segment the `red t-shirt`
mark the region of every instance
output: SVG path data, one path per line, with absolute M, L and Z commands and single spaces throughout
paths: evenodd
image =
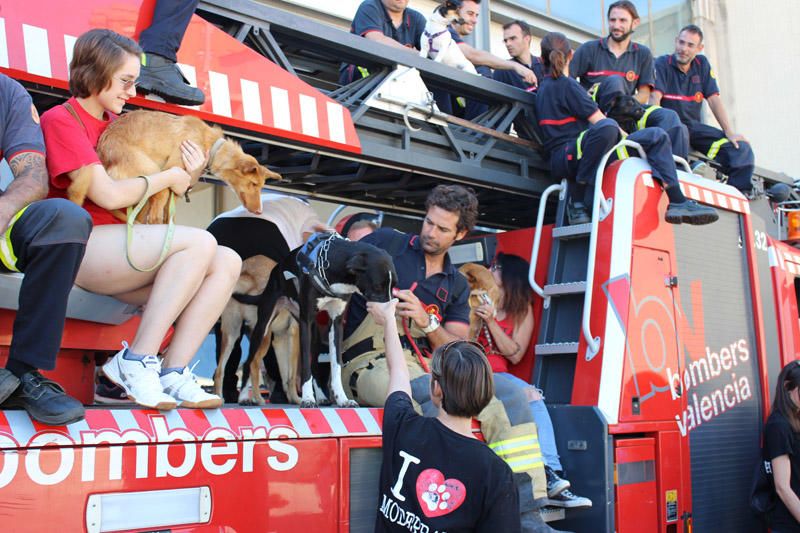
M 482 327 L 477 338 L 477 342 L 483 346 L 493 372 L 498 373 L 509 373 L 509 362 L 498 350 L 496 344 L 492 338 L 491 343 L 487 337 L 487 327 Z M 509 316 L 501 320 L 496 321 L 505 334 L 511 337 L 513 333 L 514 325 Z
M 99 120 L 88 114 L 73 96 L 68 102 L 82 120 L 83 127 L 64 105 L 55 106 L 41 116 L 41 125 L 46 147 L 46 161 L 50 180 L 49 197 L 67 198 L 67 189 L 71 183 L 68 173 L 93 164 L 101 164 L 96 152 L 97 141 L 105 129 L 118 116 L 106 111 L 107 120 Z M 124 223 L 86 197 L 83 207 L 90 215 L 95 226 Z

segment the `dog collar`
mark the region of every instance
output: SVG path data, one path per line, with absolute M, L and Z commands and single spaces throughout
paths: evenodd
M 211 164 L 220 148 L 224 144 L 225 140 L 224 136 L 216 140 L 211 147 L 209 153 L 209 157 L 207 167 L 210 168 Z
M 301 272 L 308 275 L 316 289 L 325 295 L 331 297 L 337 297 L 341 296 L 334 293 L 327 278 L 327 270 L 329 263 L 327 258 L 329 249 L 332 242 L 337 239 L 344 239 L 341 235 L 336 232 L 317 232 L 301 247 L 296 256 L 296 262 Z

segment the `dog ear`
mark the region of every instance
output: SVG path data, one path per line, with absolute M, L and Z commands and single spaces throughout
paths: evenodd
M 362 273 L 366 271 L 367 267 L 367 259 L 366 254 L 362 253 L 356 253 L 347 260 L 346 265 L 348 272 L 355 274 Z
M 246 161 L 242 161 L 238 166 L 238 169 L 241 173 L 246 175 L 257 174 L 259 173 L 259 165 L 254 161 Z

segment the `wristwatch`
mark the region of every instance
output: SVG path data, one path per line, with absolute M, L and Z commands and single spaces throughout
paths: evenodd
M 437 316 L 433 314 L 429 314 L 429 323 L 426 327 L 422 328 L 423 333 L 428 334 L 434 331 L 440 327 L 440 322 Z

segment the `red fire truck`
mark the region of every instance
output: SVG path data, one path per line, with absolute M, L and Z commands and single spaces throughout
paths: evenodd
M 583 532 L 750 532 L 760 527 L 748 509 L 749 488 L 774 379 L 782 365 L 799 357 L 800 332 L 797 300 L 800 252 L 784 242 L 783 211 L 764 198 L 751 202 L 730 186 L 681 171 L 681 187 L 688 197 L 717 208 L 721 220 L 703 228 L 663 223 L 667 200 L 654 183 L 645 157 L 631 144 L 631 157 L 601 168 L 592 223 L 569 227 L 565 222 L 565 185 L 549 174 L 535 143 L 503 133 L 532 109 L 534 95 L 398 51 L 287 12 L 245 0 L 202 1 L 178 53 L 182 70 L 208 97 L 200 108 L 173 106 L 151 98 L 134 98 L 131 106 L 194 115 L 221 126 L 259 160 L 284 175 L 276 190 L 403 215 L 421 215 L 427 191 L 441 181 L 469 184 L 480 196 L 480 226 L 492 229 L 452 249 L 453 262 L 488 262 L 498 250 L 532 258 L 531 283 L 537 293 L 535 343 L 513 372 L 543 389 L 556 429 L 557 444 L 575 491 L 594 500 L 591 509 L 547 513 L 555 527 Z M 89 407 L 84 421 L 60 428 L 37 424 L 22 411 L 0 410 L 0 521 L 3 531 L 189 531 L 371 532 L 376 509 L 382 410 L 359 409 L 228 406 L 212 411 Z M 0 71 L 26 85 L 40 113 L 67 98 L 68 64 L 76 37 L 91 27 L 105 27 L 134 37 L 150 22 L 151 0 L 85 0 L 79 3 L 9 0 L 0 5 Z M 54 377 L 88 405 L 92 403 L 96 360 L 116 352 L 139 324 L 135 308 L 76 288 L 70 298 L 69 317 Z M 430 88 L 485 102 L 488 111 L 469 122 L 437 112 L 426 97 Z M 0 275 L 0 360 L 7 354 L 21 275 Z M 336 82 L 341 61 L 361 65 L 370 75 L 344 87 Z M 789 179 L 759 170 L 757 188 Z

